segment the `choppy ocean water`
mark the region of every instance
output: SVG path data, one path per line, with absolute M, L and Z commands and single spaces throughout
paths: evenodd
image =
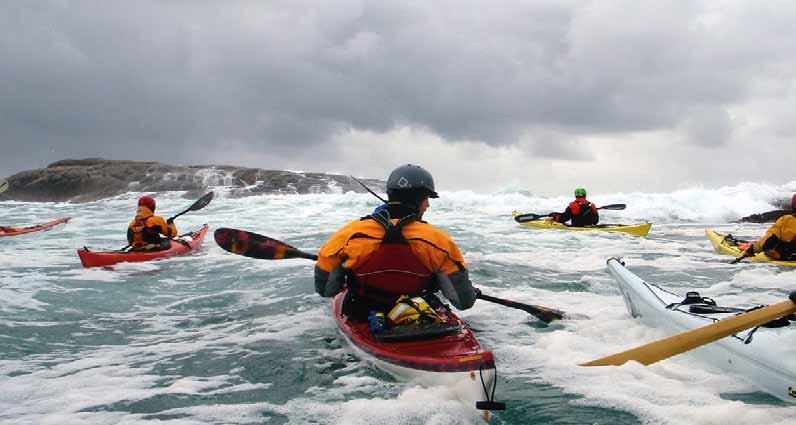
M 124 264 L 111 269 L 82 269 L 75 250 L 83 246 L 112 249 L 123 247 L 126 226 L 133 215 L 137 193 L 84 205 L 0 202 L 0 225 L 29 225 L 64 216 L 75 217 L 68 225 L 46 233 L 0 239 L 0 422 L 9 424 L 76 423 L 106 424 L 407 423 L 479 423 L 477 414 L 440 387 L 426 388 L 395 380 L 364 363 L 347 349 L 331 318 L 329 302 L 313 293 L 312 263 L 305 260 L 259 261 L 225 253 L 208 237 L 202 250 L 194 255 L 143 264 Z M 767 226 L 730 223 L 741 216 L 774 208 L 770 202 L 788 197 L 796 188 L 796 182 L 781 186 L 746 184 L 714 190 L 696 188 L 663 194 L 640 193 L 593 196 L 595 204 L 628 203 L 627 211 L 603 211 L 603 222 L 654 222 L 647 239 L 618 234 L 541 231 L 522 228 L 511 219 L 510 211 L 545 212 L 562 209 L 569 198 L 542 198 L 516 191 L 485 195 L 468 192 L 443 192 L 425 218 L 449 232 L 462 248 L 474 281 L 485 293 L 576 313 L 584 317 L 545 326 L 523 312 L 480 301 L 462 314 L 483 344 L 494 352 L 498 369 L 497 399 L 507 402 L 509 409 L 494 416 L 492 423 L 626 424 L 647 423 L 683 424 L 794 423 L 796 408 L 759 391 L 743 380 L 685 354 L 650 367 L 584 368 L 576 364 L 666 335 L 631 318 L 605 265 L 606 258 L 622 256 L 635 274 L 678 292 L 696 289 L 728 306 L 776 302 L 796 287 L 796 271 L 758 264 L 731 265 L 713 252 L 703 230 L 706 226 L 744 236 L 760 236 Z M 211 228 L 234 227 L 274 237 L 310 252 L 316 250 L 333 230 L 353 218 L 369 213 L 377 204 L 371 196 L 358 194 L 261 196 L 227 200 L 221 189 L 211 206 L 177 220 L 181 233 L 209 222 Z M 191 204 L 175 193 L 158 196 L 160 214 L 169 215 Z

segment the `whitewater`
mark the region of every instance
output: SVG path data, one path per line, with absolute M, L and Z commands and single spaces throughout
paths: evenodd
M 85 204 L 0 202 L 0 225 L 25 226 L 71 215 L 73 221 L 52 231 L 0 239 L 0 424 L 171 424 L 479 424 L 479 415 L 440 386 L 427 388 L 396 380 L 364 363 L 345 346 L 330 314 L 330 303 L 313 292 L 313 263 L 306 260 L 263 261 L 237 256 L 221 250 L 209 236 L 197 254 L 148 263 L 122 264 L 110 269 L 83 269 L 76 254 L 77 248 L 118 249 L 126 244 L 125 235 L 139 192 Z M 487 294 L 572 312 L 575 318 L 546 325 L 521 311 L 481 301 L 459 315 L 469 323 L 484 346 L 494 352 L 498 372 L 497 399 L 507 403 L 507 411 L 497 413 L 490 423 L 619 424 L 793 424 L 796 408 L 756 389 L 739 376 L 728 374 L 687 354 L 646 367 L 633 363 L 621 367 L 585 368 L 580 363 L 667 336 L 631 318 L 605 265 L 607 258 L 623 257 L 632 273 L 680 294 L 693 289 L 726 305 L 750 306 L 781 301 L 796 288 L 796 271 L 758 263 L 728 265 L 730 258 L 716 255 L 704 234 L 705 226 L 739 236 L 760 237 L 769 225 L 733 223 L 742 216 L 775 209 L 796 191 L 796 181 L 784 185 L 748 183 L 719 188 L 694 187 L 669 193 L 619 193 L 590 195 L 595 204 L 628 203 L 625 211 L 601 211 L 602 223 L 654 222 L 648 238 L 599 232 L 572 232 L 526 229 L 512 220 L 511 211 L 542 213 L 563 210 L 570 197 L 541 197 L 515 187 L 491 194 L 441 191 L 424 218 L 451 234 L 463 251 L 473 282 Z M 255 196 L 232 199 L 218 186 L 215 200 L 205 209 L 187 214 L 176 221 L 181 233 L 197 229 L 203 224 L 248 230 L 279 239 L 308 252 L 315 252 L 334 230 L 350 220 L 368 214 L 379 203 L 372 195 L 349 193 Z M 158 213 L 169 216 L 192 204 L 181 192 L 158 194 Z

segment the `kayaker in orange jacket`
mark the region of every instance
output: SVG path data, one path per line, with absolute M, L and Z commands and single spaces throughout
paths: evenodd
M 745 255 L 750 256 L 763 251 L 769 257 L 776 260 L 791 261 L 796 261 L 796 193 L 792 198 L 792 213 L 781 217 L 771 226 L 763 237 L 753 245 L 746 250 Z
M 322 297 L 333 297 L 345 287 L 350 288 L 344 308 L 351 317 L 363 321 L 372 310 L 388 313 L 401 295 L 429 295 L 439 289 L 457 309 L 469 309 L 476 300 L 477 290 L 472 286 L 462 254 L 456 244 L 445 232 L 421 219 L 429 206 L 428 199 L 438 197 L 431 174 L 420 166 L 410 164 L 398 167 L 390 174 L 387 184 L 388 204 L 384 210 L 351 222 L 340 229 L 320 248 L 315 269 L 315 289 Z
M 560 223 L 565 223 L 571 220 L 571 226 L 576 227 L 580 227 L 599 224 L 599 215 L 596 206 L 585 198 L 587 194 L 585 188 L 577 188 L 575 191 L 575 200 L 569 204 L 564 212 L 560 214 L 554 214 L 549 221 L 554 221 Z
M 127 238 L 132 250 L 137 251 L 162 250 L 170 248 L 170 239 L 175 238 L 178 234 L 176 226 L 172 220 L 164 220 L 162 217 L 154 215 L 156 204 L 155 200 L 149 196 L 142 196 L 138 201 L 138 206 L 136 215 L 128 227 Z M 162 234 L 166 238 L 161 238 Z

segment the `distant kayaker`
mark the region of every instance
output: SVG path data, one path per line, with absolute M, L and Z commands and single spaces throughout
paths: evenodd
M 791 261 L 796 261 L 796 194 L 794 194 L 791 203 L 792 213 L 781 217 L 771 226 L 763 237 L 753 245 L 746 249 L 744 256 L 751 256 L 757 253 L 764 252 L 769 257 L 776 260 Z
M 333 297 L 345 287 L 349 288 L 344 306 L 347 315 L 357 320 L 366 320 L 371 311 L 387 313 L 393 309 L 401 296 L 422 296 L 431 303 L 438 300 L 431 294 L 438 290 L 458 309 L 469 309 L 476 300 L 477 290 L 472 286 L 462 254 L 448 234 L 421 219 L 429 206 L 428 198 L 438 198 L 431 173 L 419 166 L 408 164 L 396 168 L 390 175 L 387 182 L 388 205 L 385 209 L 349 223 L 337 231 L 320 249 L 315 270 L 315 289 L 322 297 Z M 400 310 L 425 310 L 425 305 L 417 308 Z M 401 318 L 389 317 L 394 321 Z
M 128 227 L 127 238 L 132 250 L 137 251 L 143 251 L 169 249 L 171 243 L 170 240 L 176 237 L 178 233 L 176 226 L 172 220 L 165 220 L 163 217 L 154 215 L 156 207 L 156 201 L 151 197 L 146 195 L 139 198 L 137 211 L 135 217 Z
M 571 226 L 580 227 L 599 224 L 599 215 L 596 206 L 586 199 L 587 193 L 584 188 L 576 188 L 574 193 L 575 195 L 575 200 L 569 204 L 564 212 L 560 214 L 553 214 L 549 220 L 561 223 L 565 223 L 571 220 Z

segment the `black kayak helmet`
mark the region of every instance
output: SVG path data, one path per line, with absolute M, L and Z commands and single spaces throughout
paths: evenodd
M 388 178 L 386 186 L 388 196 L 390 199 L 413 198 L 417 196 L 435 198 L 439 197 L 435 189 L 434 181 L 432 175 L 425 169 L 417 165 L 407 164 L 398 167 L 392 171 Z

